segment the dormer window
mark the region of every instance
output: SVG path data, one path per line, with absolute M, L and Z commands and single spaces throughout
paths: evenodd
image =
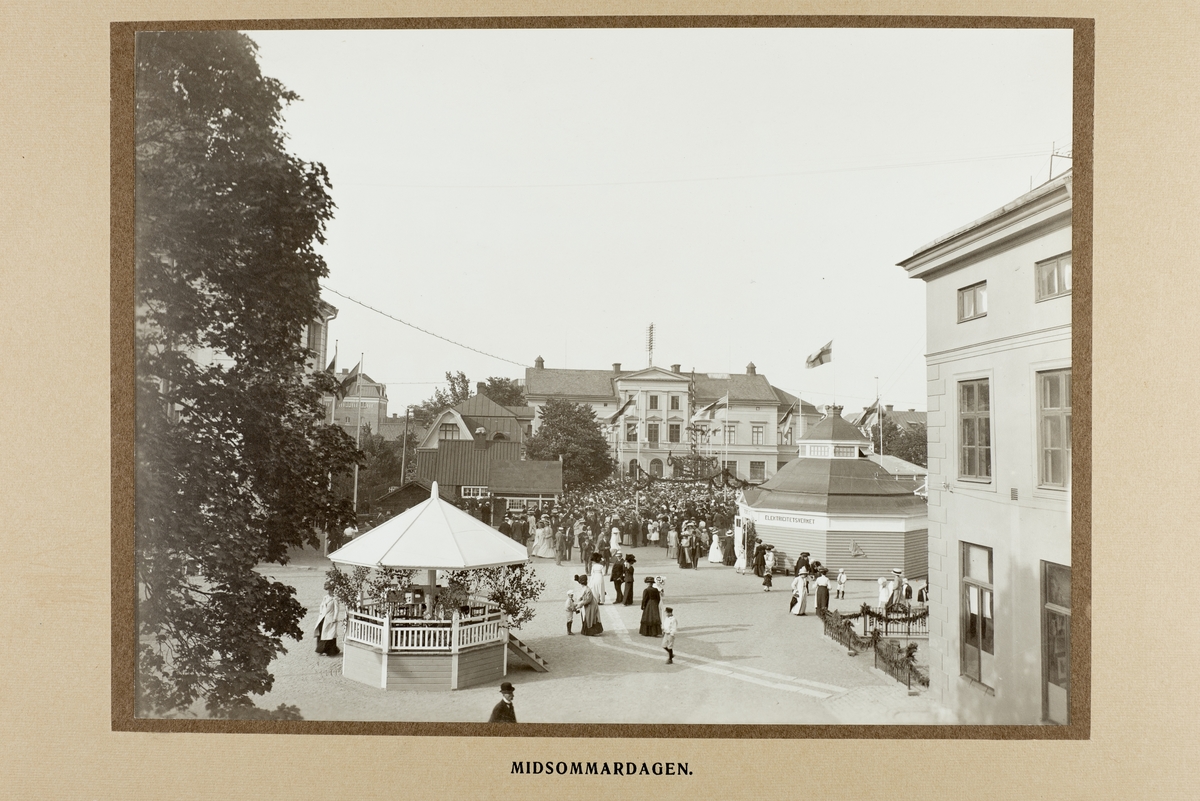
M 834 445 L 834 458 L 854 458 L 856 454 L 856 449 L 854 446 Z

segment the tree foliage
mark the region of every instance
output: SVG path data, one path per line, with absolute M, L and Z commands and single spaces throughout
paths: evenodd
M 468 399 L 471 395 L 469 378 L 461 371 L 454 373 L 447 371 L 445 377 L 448 385 L 446 389 L 437 387 L 432 396 L 413 408 L 413 417 L 423 426 L 428 426 L 442 412 Z
M 498 605 L 504 613 L 509 628 L 520 629 L 523 624 L 533 619 L 535 612 L 532 605 L 545 589 L 545 582 L 538 578 L 531 562 L 521 564 L 462 571 L 447 572 L 449 594 L 455 598 L 482 597 Z
M 883 453 L 923 467 L 927 467 L 927 427 L 916 422 L 906 429 L 902 428 L 885 413 L 882 418 L 883 430 Z M 871 428 L 872 441 L 878 450 L 880 441 L 880 428 L 877 424 Z
M 585 404 L 577 404 L 561 399 L 553 399 L 538 409 L 540 424 L 538 430 L 527 443 L 529 458 L 536 460 L 552 460 L 562 457 L 564 485 L 574 490 L 589 486 L 604 480 L 614 470 L 608 447 L 593 409 Z
M 352 520 L 351 506 L 332 491 L 330 477 L 343 472 L 359 457 L 353 443 L 340 429 L 325 424 L 320 394 L 333 388 L 329 375 L 305 376 L 301 331 L 318 316 L 319 280 L 328 270 L 314 248 L 334 210 L 324 167 L 297 159 L 285 151 L 280 111 L 297 97 L 259 71 L 254 43 L 238 32 L 141 33 L 136 52 L 136 283 L 137 448 L 138 715 L 179 714 L 200 700 L 213 717 L 289 716 L 295 710 L 257 711 L 249 697 L 271 690 L 270 662 L 284 650 L 282 637 L 302 638 L 299 622 L 305 613 L 292 588 L 254 570 L 261 562 L 285 563 L 289 547 L 319 544 L 318 527 L 341 529 Z
M 524 392 L 516 379 L 492 376 L 487 379 L 484 389 L 484 394 L 495 403 L 508 407 L 524 406 L 526 402 Z

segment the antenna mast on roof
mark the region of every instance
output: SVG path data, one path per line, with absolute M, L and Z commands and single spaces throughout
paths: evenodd
M 646 344 L 648 355 L 648 366 L 653 367 L 653 353 L 654 347 L 655 327 L 654 323 L 650 323 L 647 329 L 646 336 Z

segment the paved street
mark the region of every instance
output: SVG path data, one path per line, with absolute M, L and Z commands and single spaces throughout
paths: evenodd
M 534 559 L 535 567 L 547 586 L 534 619 L 516 634 L 550 664 L 549 673 L 511 666 L 508 679 L 516 685 L 516 708 L 519 721 L 567 723 L 909 724 L 954 722 L 922 694 L 910 697 L 905 686 L 874 669 L 870 653 L 850 658 L 844 649 L 824 636 L 818 618 L 787 615 L 790 579 L 777 575 L 773 592 L 763 593 L 760 578 L 702 560 L 698 570 L 680 570 L 661 548 L 636 548 L 638 601 L 646 575 L 664 575 L 667 599 L 679 621 L 674 665 L 666 665 L 659 639 L 639 636 L 640 606 L 602 605 L 603 637 L 566 636 L 564 599 L 579 564 L 556 566 L 552 560 Z M 307 720 L 394 720 L 466 722 L 484 721 L 498 697 L 497 687 L 488 686 L 450 692 L 383 691 L 342 678 L 339 660 L 316 655 L 311 635 L 328 561 L 306 551 L 284 567 L 270 566 L 262 571 L 296 587 L 299 599 L 310 611 L 303 624 L 307 637 L 274 663 L 275 687 L 258 704 L 272 708 L 281 703 L 296 705 Z M 874 598 L 875 582 L 855 582 L 840 607 L 851 610 Z

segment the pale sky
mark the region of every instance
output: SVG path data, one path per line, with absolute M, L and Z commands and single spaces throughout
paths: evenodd
M 1070 30 L 612 29 L 493 31 L 253 31 L 263 70 L 303 98 L 285 113 L 290 150 L 327 166 L 337 209 L 322 251 L 331 268 L 326 287 L 498 359 L 432 338 L 328 291 L 323 296 L 340 310 L 329 335 L 339 341 L 339 367 L 352 367 L 363 352 L 368 375 L 387 384 L 391 413 L 429 397 L 447 370 L 464 370 L 474 383 L 496 374 L 520 379 L 539 354 L 550 368 L 646 367 L 645 327 L 656 324 L 655 364 L 705 372 L 743 372 L 750 361 L 776 385 L 817 405 L 835 402 L 855 410 L 881 397 L 898 408 L 925 409 L 925 286 L 894 265 L 927 242 L 992 211 L 1048 179 L 1052 146 L 1070 152 L 1072 36 Z M 833 363 L 807 371 L 804 357 L 833 339 Z M 1055 157 L 1054 175 L 1071 163 Z

